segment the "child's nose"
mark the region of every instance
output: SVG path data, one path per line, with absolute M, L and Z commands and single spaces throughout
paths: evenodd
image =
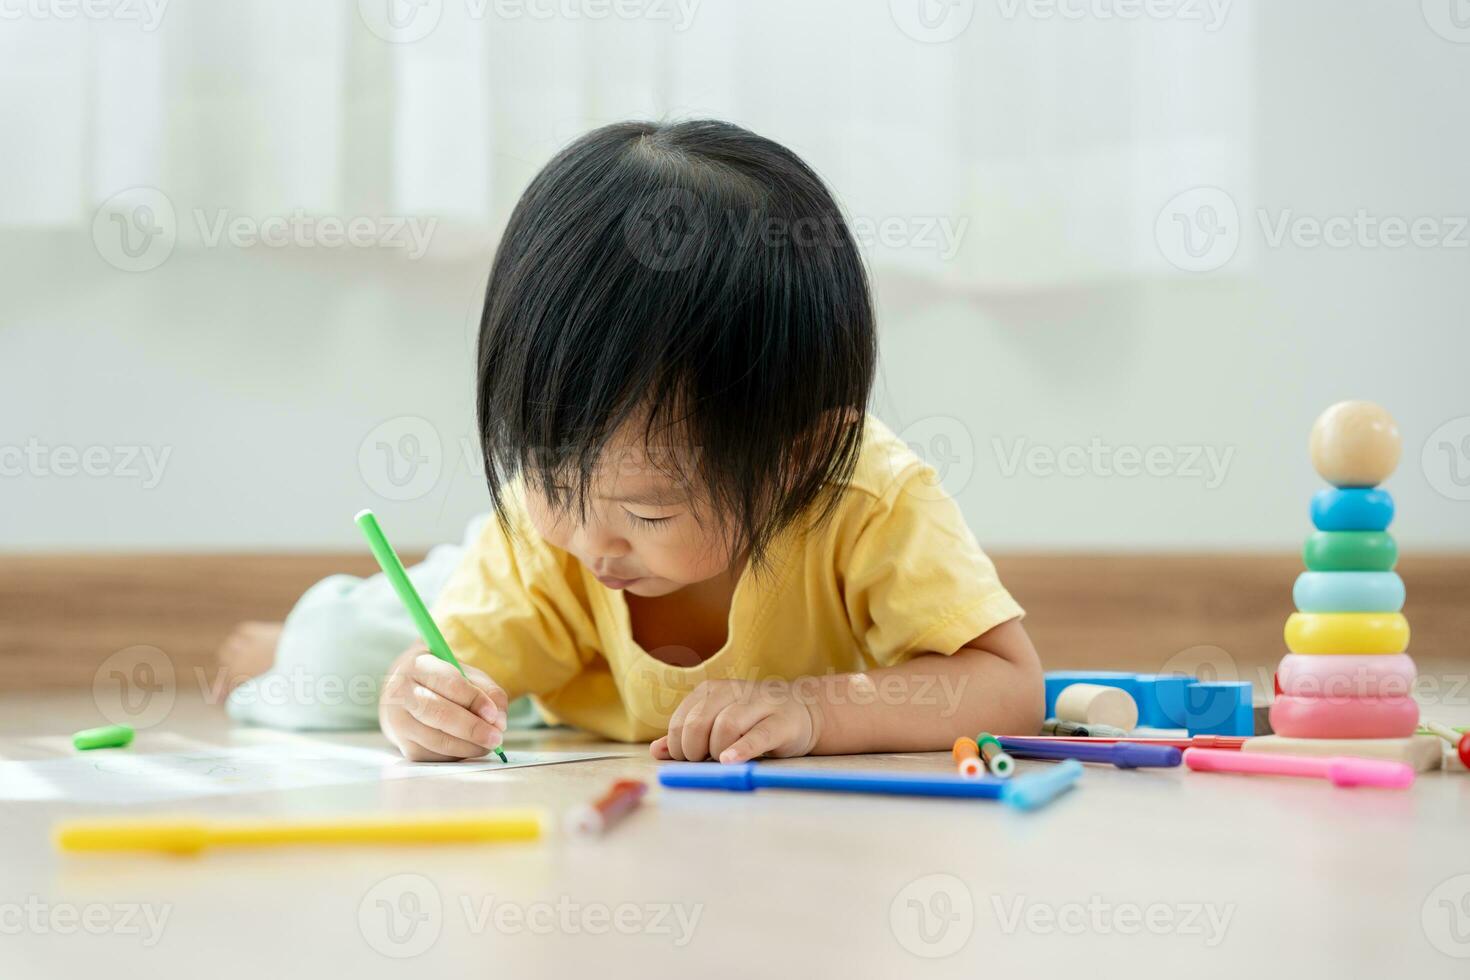
M 627 555 L 631 549 L 627 541 L 620 536 L 611 532 L 604 526 L 596 524 L 588 524 L 580 528 L 586 553 L 597 559 L 616 559 Z

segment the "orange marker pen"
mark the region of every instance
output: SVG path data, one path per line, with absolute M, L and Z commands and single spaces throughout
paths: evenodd
M 569 833 L 591 836 L 600 835 L 624 817 L 637 806 L 647 790 L 647 785 L 639 780 L 624 779 L 615 781 L 604 795 L 590 803 L 579 806 L 568 812 L 565 825 Z
M 984 773 L 984 767 L 981 761 L 977 742 L 969 737 L 961 736 L 955 740 L 952 750 L 952 755 L 956 764 L 959 774 L 968 778 L 978 777 Z

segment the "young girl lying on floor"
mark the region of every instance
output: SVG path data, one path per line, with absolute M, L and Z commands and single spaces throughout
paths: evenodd
M 1042 719 L 1042 671 L 1015 604 L 929 467 L 867 411 L 878 343 L 866 277 L 855 243 L 828 189 L 786 148 L 724 122 L 667 124 L 624 123 L 596 130 L 567 147 L 534 179 L 512 215 L 492 267 L 479 343 L 477 413 L 493 515 L 472 536 L 441 590 L 433 588 L 451 562 L 443 554 L 415 570 L 422 588 L 438 594 L 434 613 L 468 677 L 412 645 L 381 581 L 351 584 L 362 613 L 332 597 L 333 579 L 306 595 L 281 636 L 280 660 L 360 647 L 402 644 L 381 685 L 377 718 L 386 736 L 411 760 L 478 758 L 500 743 L 512 699 L 531 694 L 549 718 L 613 739 L 649 742 L 656 758 L 737 762 L 760 756 L 944 749 L 963 731 L 1034 732 Z M 311 605 L 340 609 L 312 625 Z

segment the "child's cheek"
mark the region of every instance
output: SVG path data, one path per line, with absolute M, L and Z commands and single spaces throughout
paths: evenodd
M 566 550 L 566 544 L 570 537 L 569 530 L 565 523 L 552 520 L 550 512 L 536 496 L 527 493 L 526 504 L 527 516 L 534 530 L 542 539 L 556 547 Z
M 703 581 L 725 572 L 730 566 L 730 547 L 717 538 L 708 534 L 697 524 L 681 533 L 676 541 L 660 548 L 656 556 L 650 556 L 650 564 L 656 561 L 662 570 L 656 566 L 649 569 L 664 578 L 689 583 Z

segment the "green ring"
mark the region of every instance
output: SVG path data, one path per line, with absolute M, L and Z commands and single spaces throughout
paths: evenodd
M 1390 571 L 1395 567 L 1398 554 L 1397 544 L 1391 534 L 1384 531 L 1318 531 L 1308 537 L 1303 548 L 1303 560 L 1310 571 Z

